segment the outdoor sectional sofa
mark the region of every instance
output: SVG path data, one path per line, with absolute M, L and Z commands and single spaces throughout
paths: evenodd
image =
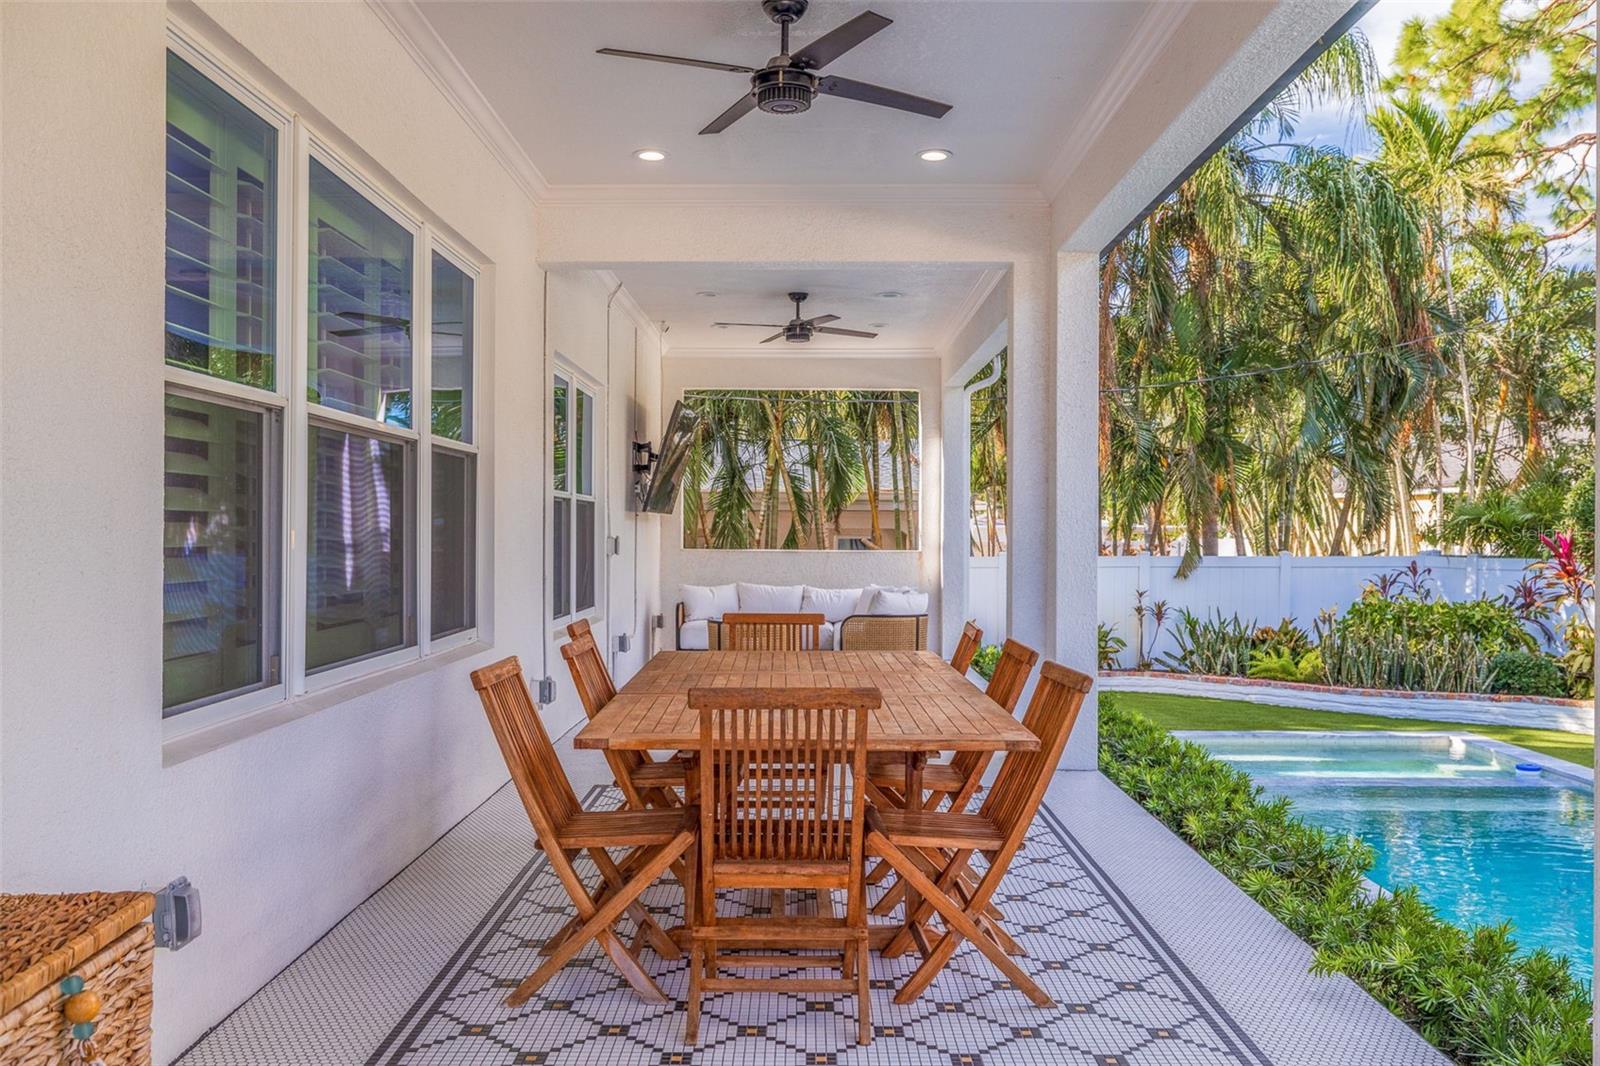
M 713 650 L 722 647 L 722 615 L 729 613 L 821 613 L 825 620 L 820 632 L 820 648 L 826 650 L 927 649 L 929 594 L 905 587 L 866 586 L 862 588 L 835 589 L 803 585 L 765 585 L 740 582 L 716 586 L 682 585 L 675 615 L 675 645 L 678 650 Z

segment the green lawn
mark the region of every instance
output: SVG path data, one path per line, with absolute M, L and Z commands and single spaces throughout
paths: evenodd
M 1455 731 L 1470 732 L 1524 747 L 1591 768 L 1594 764 L 1594 739 L 1587 735 L 1523 727 L 1441 722 L 1305 709 L 1212 698 L 1132 692 L 1116 692 L 1118 706 L 1141 714 L 1168 730 L 1282 730 L 1329 731 L 1380 730 L 1409 731 Z

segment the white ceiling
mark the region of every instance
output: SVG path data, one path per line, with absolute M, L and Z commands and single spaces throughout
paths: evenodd
M 803 267 L 697 264 L 637 264 L 615 269 L 615 275 L 652 321 L 669 325 L 665 341 L 669 350 L 752 350 L 781 355 L 824 352 L 848 352 L 864 355 L 932 350 L 943 344 L 993 278 L 981 269 L 936 264 L 833 267 Z M 763 347 L 758 343 L 776 330 L 712 327 L 714 320 L 785 324 L 794 314 L 786 294 L 791 291 L 809 292 L 802 317 L 835 314 L 841 317 L 833 326 L 879 332 L 875 340 L 818 335 L 802 348 L 779 340 Z M 902 292 L 900 298 L 882 298 L 876 294 L 891 291 Z M 716 292 L 716 297 L 699 296 L 700 291 Z
M 871 0 L 816 0 L 793 32 L 792 51 L 870 7 L 895 22 L 826 68 L 827 72 L 944 100 L 955 108 L 940 120 L 825 96 L 799 117 L 752 112 L 720 135 L 698 136 L 697 131 L 749 89 L 745 75 L 596 55 L 596 48 L 607 46 L 760 66 L 778 50 L 778 32 L 755 0 L 636 0 L 505 3 L 480 0 L 420 0 L 418 8 L 550 184 L 1040 184 L 1061 147 L 1118 73 L 1118 63 L 1162 0 Z M 937 166 L 918 161 L 915 152 L 928 146 L 952 149 L 955 157 Z M 653 165 L 634 160 L 633 150 L 649 146 L 667 151 L 667 161 Z

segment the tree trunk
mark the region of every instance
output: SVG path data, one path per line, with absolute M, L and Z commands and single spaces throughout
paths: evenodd
M 1471 393 L 1471 381 L 1463 339 L 1459 334 L 1455 345 L 1458 381 L 1463 407 L 1464 439 L 1464 478 L 1463 493 L 1470 499 L 1477 499 L 1477 485 L 1475 447 L 1476 425 Z M 1448 238 L 1440 225 L 1440 247 L 1447 306 L 1453 322 L 1460 322 L 1451 273 L 1451 258 Z

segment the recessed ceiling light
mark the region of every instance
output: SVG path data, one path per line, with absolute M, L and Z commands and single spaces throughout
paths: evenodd
M 641 161 L 652 162 L 658 162 L 662 161 L 666 158 L 666 154 L 663 150 L 651 148 L 642 148 L 634 152 L 634 156 Z
M 885 328 L 888 324 L 884 322 L 873 322 L 868 324 L 871 328 L 878 329 Z
M 951 150 L 940 148 L 931 148 L 922 150 L 918 154 L 918 158 L 923 161 L 931 163 L 942 162 L 950 158 L 954 154 Z
M 897 299 L 903 297 L 903 293 L 899 291 L 891 290 L 876 293 L 876 297 L 883 299 Z
M 696 293 L 697 297 L 708 298 L 713 298 L 718 295 L 716 292 L 707 290 L 701 290 Z

